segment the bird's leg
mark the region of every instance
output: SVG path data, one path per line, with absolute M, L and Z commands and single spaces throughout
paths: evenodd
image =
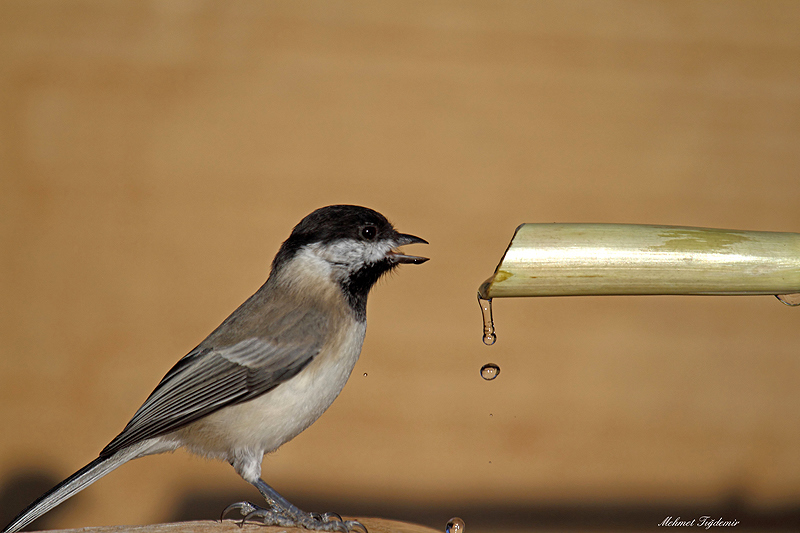
M 238 502 L 227 507 L 223 512 L 223 517 L 232 510 L 238 510 L 243 517 L 242 523 L 249 522 L 257 522 L 266 525 L 275 525 L 283 527 L 301 527 L 315 531 L 338 531 L 344 533 L 368 533 L 366 527 L 358 521 L 352 520 L 343 520 L 337 513 L 329 513 L 321 514 L 304 512 L 287 500 L 265 482 L 260 479 L 252 484 L 258 489 L 269 505 L 268 509 L 261 508 L 249 502 Z

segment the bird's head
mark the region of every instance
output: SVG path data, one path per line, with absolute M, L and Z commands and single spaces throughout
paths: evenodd
M 429 258 L 400 253 L 397 248 L 403 245 L 428 242 L 413 235 L 399 233 L 383 215 L 369 208 L 350 205 L 334 205 L 318 209 L 305 217 L 296 225 L 288 239 L 283 243 L 272 264 L 272 276 L 289 274 L 293 278 L 300 276 L 315 277 L 319 282 L 328 281 L 337 284 L 357 311 L 365 309 L 367 295 L 370 289 L 380 277 L 402 263 L 421 264 Z

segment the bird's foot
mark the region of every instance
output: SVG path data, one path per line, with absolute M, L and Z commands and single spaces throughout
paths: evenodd
M 232 511 L 238 511 L 242 517 L 240 527 L 246 523 L 256 523 L 264 525 L 284 527 L 302 527 L 309 530 L 316 531 L 351 533 L 368 533 L 366 526 L 355 520 L 343 520 L 339 514 L 330 512 L 322 514 L 316 513 L 309 513 L 298 510 L 295 512 L 277 507 L 261 508 L 249 502 L 244 501 L 229 505 L 222 513 L 221 520 Z

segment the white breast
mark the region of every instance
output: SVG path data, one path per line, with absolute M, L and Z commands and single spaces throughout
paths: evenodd
M 180 430 L 176 435 L 190 451 L 206 456 L 224 459 L 232 462 L 242 454 L 261 454 L 273 451 L 296 436 L 319 418 L 341 392 L 358 359 L 366 331 L 366 323 L 353 320 L 348 327 L 340 329 L 337 336 L 299 374 L 267 393 L 252 400 L 222 409 Z

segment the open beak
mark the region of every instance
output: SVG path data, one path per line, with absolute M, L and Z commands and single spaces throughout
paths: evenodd
M 408 255 L 392 250 L 386 255 L 395 263 L 401 263 L 422 264 L 430 259 L 426 257 Z M 427 240 L 408 234 L 398 234 L 396 240 L 396 246 L 401 246 L 409 244 L 428 244 Z

